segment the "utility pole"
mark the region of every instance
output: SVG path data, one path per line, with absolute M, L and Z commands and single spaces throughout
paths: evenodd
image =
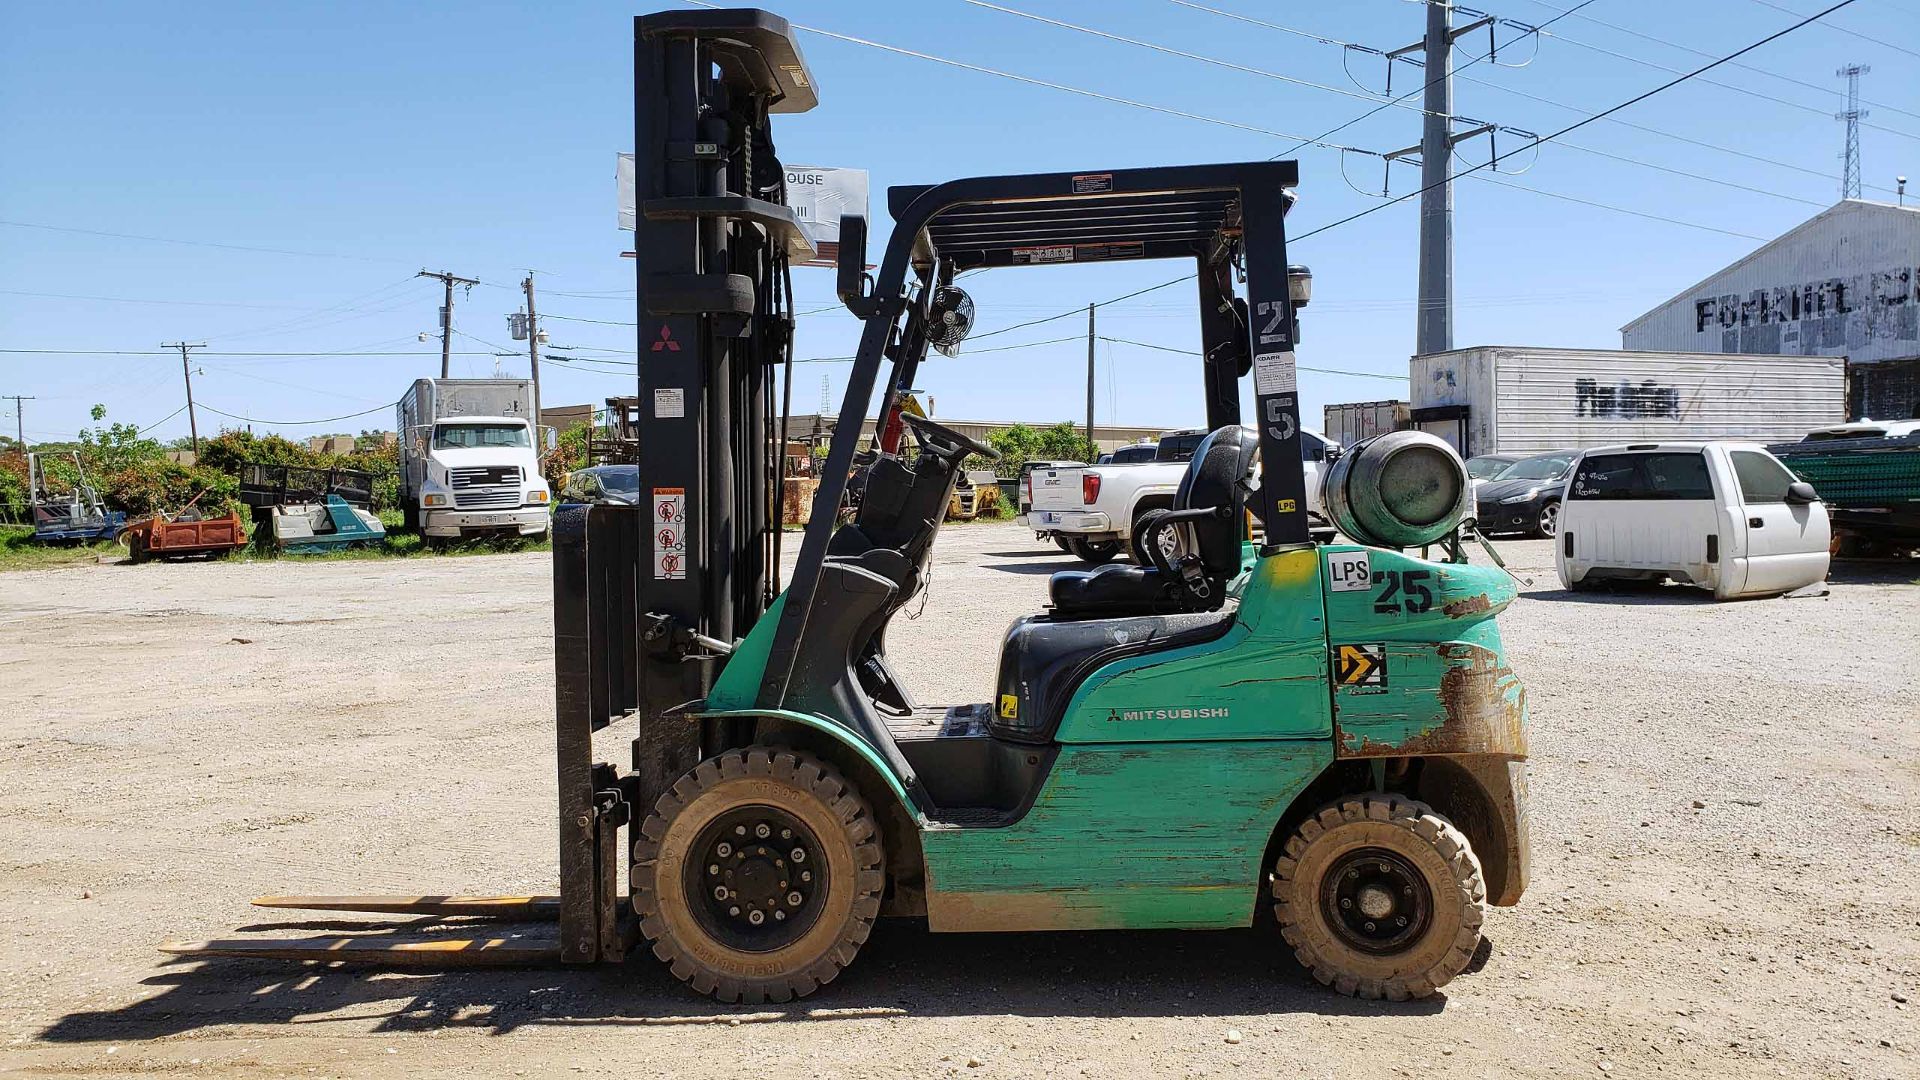
M 440 310 L 442 353 L 441 379 L 450 377 L 450 343 L 454 284 L 461 284 L 469 289 L 480 283 L 475 279 L 462 278 L 447 272 L 430 272 L 424 269 L 415 276 L 435 278 L 442 281 L 445 287 L 444 303 Z
M 530 270 L 523 283 L 527 309 L 527 330 L 532 379 L 532 422 L 538 439 L 541 411 L 539 332 L 536 313 L 533 275 Z
M 1094 433 L 1095 379 L 1095 348 L 1096 342 L 1095 319 L 1096 304 L 1089 303 L 1087 311 L 1088 319 L 1087 342 L 1086 431 L 1089 451 L 1088 464 L 1093 464 L 1098 455 L 1097 444 Z
M 4 395 L 15 402 L 15 407 L 17 427 L 17 449 L 23 456 L 27 451 L 27 445 L 24 435 L 24 414 L 22 402 L 26 400 L 35 400 L 33 396 L 13 395 Z
M 1493 25 L 1494 16 L 1482 15 L 1463 27 L 1451 26 L 1452 0 L 1426 0 L 1427 30 L 1421 41 L 1386 54 L 1389 64 L 1403 55 L 1419 51 L 1424 57 L 1424 123 L 1421 144 L 1386 154 L 1388 159 L 1419 153 L 1422 172 L 1416 353 L 1423 354 L 1452 349 L 1452 186 L 1449 177 L 1453 148 L 1463 141 L 1494 130 L 1494 125 L 1482 124 L 1461 133 L 1452 132 L 1452 45 L 1459 37 Z
M 1842 156 L 1844 164 L 1841 191 L 1842 199 L 1860 199 L 1862 191 L 1859 133 L 1859 119 L 1870 114 L 1859 107 L 1859 77 L 1871 71 L 1868 65 L 1850 64 L 1837 69 L 1836 75 L 1847 79 L 1847 107 L 1845 111 L 1834 114 L 1835 118 L 1845 121 L 1845 144 Z
M 199 444 L 191 384 L 191 370 L 188 352 L 192 349 L 205 347 L 206 343 L 189 343 L 183 341 L 172 343 L 162 343 L 162 348 L 178 348 L 181 353 L 187 402 L 187 411 L 189 419 L 192 449 L 197 459 Z

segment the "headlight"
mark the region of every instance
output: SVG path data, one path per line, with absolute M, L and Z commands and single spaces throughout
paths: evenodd
M 428 493 L 423 496 L 422 501 L 422 505 L 426 507 L 432 507 L 445 506 L 450 504 L 450 498 L 447 494 L 433 493 Z
M 529 502 L 535 504 L 545 504 L 549 502 L 550 498 L 550 492 L 544 488 L 535 490 L 528 495 Z
M 1502 505 L 1521 503 L 1532 500 L 1539 496 L 1544 489 L 1534 489 L 1499 500 Z

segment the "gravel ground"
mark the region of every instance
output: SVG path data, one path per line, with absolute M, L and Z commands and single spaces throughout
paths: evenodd
M 932 936 L 913 923 L 884 925 L 842 980 L 795 1006 L 738 1010 L 691 997 L 644 954 L 623 968 L 404 975 L 238 961 L 170 962 L 151 948 L 162 939 L 219 936 L 235 926 L 329 927 L 246 907 L 259 892 L 546 892 L 553 879 L 549 569 L 541 553 L 434 560 L 87 567 L 0 575 L 0 1068 L 23 1075 L 669 1076 L 1831 1076 L 1920 1076 L 1920 896 L 1920 586 L 1916 567 L 1842 566 L 1830 597 L 1719 604 L 1679 588 L 1615 598 L 1558 592 L 1545 542 L 1502 545 L 1532 587 L 1502 619 L 1515 667 L 1528 683 L 1533 716 L 1534 882 L 1520 906 L 1490 915 L 1491 961 L 1432 1000 L 1401 1005 L 1348 1001 L 1313 986 L 1271 931 Z M 895 627 L 892 652 L 925 702 L 984 700 L 1005 622 L 1042 602 L 1047 574 L 1071 562 L 1014 525 L 974 525 L 946 530 L 925 610 Z M 624 760 L 621 734 L 602 753 Z

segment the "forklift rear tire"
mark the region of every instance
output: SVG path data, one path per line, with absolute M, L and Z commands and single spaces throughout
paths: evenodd
M 675 976 L 699 992 L 727 1002 L 784 1002 L 811 994 L 851 963 L 872 930 L 884 891 L 883 855 L 877 821 L 858 791 L 831 766 L 806 753 L 777 747 L 754 746 L 725 753 L 696 766 L 661 796 L 633 842 L 630 881 L 642 932 Z
M 1349 996 L 1398 1001 L 1428 996 L 1469 967 L 1480 944 L 1486 892 L 1480 864 L 1464 834 L 1427 804 L 1395 795 L 1379 793 L 1345 798 L 1325 806 L 1298 828 L 1275 863 L 1272 884 L 1275 915 L 1298 960 L 1319 982 Z

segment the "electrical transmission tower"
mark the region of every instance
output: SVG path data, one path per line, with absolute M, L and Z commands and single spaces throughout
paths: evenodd
M 1851 64 L 1837 69 L 1836 76 L 1847 78 L 1847 109 L 1834 117 L 1845 121 L 1845 145 L 1842 156 L 1844 161 L 1841 194 L 1842 199 L 1859 199 L 1862 191 L 1859 134 L 1859 119 L 1870 114 L 1859 107 L 1859 77 L 1871 71 L 1868 65 Z

